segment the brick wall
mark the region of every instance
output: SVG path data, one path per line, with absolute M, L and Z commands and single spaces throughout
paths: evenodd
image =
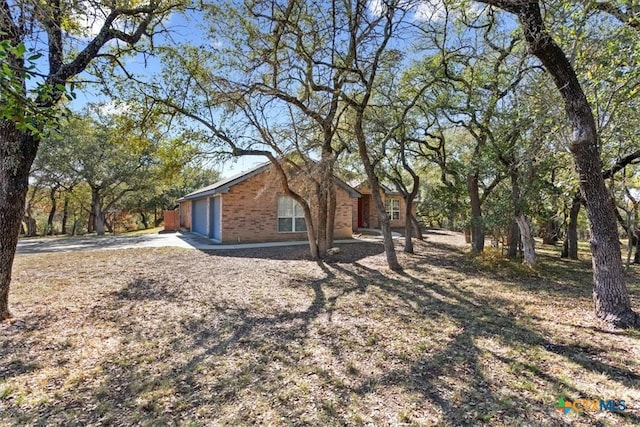
M 284 195 L 277 173 L 270 169 L 245 181 L 231 187 L 228 193 L 222 195 L 222 243 L 231 243 L 294 240 L 307 240 L 306 232 L 286 233 L 278 232 L 277 225 L 277 203 L 278 197 Z M 352 234 L 352 210 L 351 199 L 345 190 L 338 186 L 336 187 L 337 203 L 335 229 L 335 238 L 350 238 Z M 299 191 L 310 194 L 304 191 L 305 183 L 300 180 L 293 184 Z M 311 200 L 312 211 L 316 204 Z
M 362 203 L 365 214 L 362 219 L 369 225 L 364 228 L 380 228 L 380 223 L 376 207 L 372 197 L 370 188 L 366 185 L 358 186 L 358 190 L 362 193 L 363 201 Z M 386 199 L 396 199 L 400 201 L 400 218 L 397 220 L 391 220 L 390 223 L 391 228 L 403 228 L 405 224 L 404 218 L 406 204 L 402 196 L 393 194 L 387 195 L 381 192 L 382 201 L 384 204 Z M 357 201 L 353 204 L 354 214 L 354 229 L 357 228 Z M 413 209 L 414 215 L 416 210 L 414 204 Z

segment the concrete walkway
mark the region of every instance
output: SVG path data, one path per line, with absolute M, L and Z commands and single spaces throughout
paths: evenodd
M 31 238 L 18 240 L 17 254 L 28 254 L 58 252 L 68 252 L 97 250 L 166 247 L 176 247 L 211 251 L 220 250 L 229 250 L 308 245 L 308 241 L 293 241 L 235 244 L 216 244 L 204 236 L 188 232 L 180 232 L 151 234 L 131 236 L 123 235 L 56 237 Z M 362 234 L 352 239 L 335 240 L 335 244 L 346 244 L 364 242 L 382 242 L 382 235 L 366 235 Z M 394 238 L 400 237 L 399 233 L 394 233 Z

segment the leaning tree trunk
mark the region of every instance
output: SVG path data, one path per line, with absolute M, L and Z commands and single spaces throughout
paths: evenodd
M 16 127 L 14 122 L 7 120 L 0 120 L 0 261 L 0 321 L 11 318 L 8 305 L 12 266 L 16 250 L 17 242 L 25 207 L 25 200 L 28 188 L 28 180 L 29 172 L 37 151 L 39 141 L 30 135 L 22 134 Z
M 418 220 L 412 211 L 411 216 L 411 223 L 413 224 L 413 228 L 416 236 L 420 241 L 424 240 L 424 236 L 423 235 L 421 226 Z
M 479 191 L 478 174 L 470 174 L 467 178 L 468 189 L 471 203 L 471 235 L 472 253 L 480 253 L 484 251 L 485 237 L 485 231 L 481 208 L 481 201 Z
M 640 323 L 639 317 L 631 308 L 631 304 L 624 277 L 620 243 L 611 199 L 603 178 L 596 126 L 592 111 L 575 72 L 571 64 L 560 47 L 551 38 L 545 26 L 538 2 L 529 2 L 498 0 L 487 0 L 487 3 L 493 4 L 517 14 L 530 50 L 540 60 L 552 77 L 564 101 L 566 111 L 572 126 L 572 139 L 570 148 L 580 180 L 580 188 L 589 220 L 590 238 L 594 283 L 593 296 L 596 316 L 609 326 L 620 327 L 637 327 Z
M 316 231 L 314 225 L 312 213 L 310 208 L 308 204 L 302 199 L 297 200 L 303 208 L 307 232 L 307 237 L 309 245 L 310 252 L 310 256 L 312 260 L 320 260 L 320 254 L 317 241 L 316 240 Z M 283 185 L 288 191 L 288 184 L 283 184 Z M 289 189 L 289 195 L 293 197 L 293 196 Z
M 397 258 L 393 241 L 389 219 L 381 195 L 381 188 L 379 182 L 368 154 L 366 137 L 363 129 L 364 111 L 358 109 L 356 119 L 355 134 L 358 145 L 359 154 L 365 170 L 375 207 L 377 211 L 382 233 L 386 259 L 388 266 L 391 270 L 398 271 L 403 270 Z

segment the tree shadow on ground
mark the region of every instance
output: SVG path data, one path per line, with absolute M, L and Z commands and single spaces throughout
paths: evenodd
M 457 425 L 470 425 L 481 420 L 491 420 L 497 414 L 518 416 L 522 409 L 512 404 L 522 397 L 514 393 L 492 392 L 483 374 L 483 369 L 478 366 L 478 354 L 489 350 L 478 348 L 476 341 L 480 338 L 498 340 L 512 348 L 526 347 L 543 349 L 568 360 L 595 374 L 604 374 L 631 389 L 640 389 L 640 375 L 628 369 L 598 360 L 599 355 L 607 350 L 589 344 L 569 345 L 555 343 L 516 319 L 512 313 L 513 308 L 508 300 L 492 297 L 484 297 L 452 286 L 444 288 L 441 284 L 418 279 L 407 273 L 400 274 L 411 281 L 391 280 L 373 269 L 357 264 L 358 272 L 343 270 L 348 274 L 352 274 L 355 281 L 363 280 L 398 296 L 408 305 L 430 313 L 445 313 L 455 319 L 460 325 L 461 333 L 439 353 L 415 362 L 408 376 L 404 369 L 398 372 L 390 371 L 376 381 L 386 384 L 402 385 L 420 393 L 440 406 L 447 415 L 447 421 Z M 489 413 L 480 414 L 480 418 L 469 418 L 470 413 L 461 410 L 433 390 L 441 389 L 439 379 L 451 369 L 450 362 L 461 362 L 472 374 L 471 384 L 461 400 L 471 409 L 492 408 Z M 559 397 L 599 399 L 603 396 L 592 395 L 571 385 L 569 381 L 545 372 L 534 364 L 501 354 L 493 354 L 505 365 L 517 365 L 520 375 L 534 377 L 550 385 Z M 640 416 L 634 413 L 616 414 L 636 424 L 640 422 Z M 553 402 L 537 402 L 543 407 Z M 524 413 L 527 422 L 535 422 L 534 418 L 529 420 Z
M 163 301 L 173 301 L 176 296 L 166 283 L 152 278 L 138 278 L 127 284 L 127 286 L 116 292 L 114 292 L 114 296 L 119 300 L 138 301 L 156 300 Z
M 312 425 L 409 424 L 475 425 L 486 423 L 517 425 L 558 425 L 570 422 L 553 408 L 556 397 L 601 399 L 549 367 L 549 361 L 563 360 L 589 373 L 605 374 L 612 380 L 632 390 L 640 387 L 639 375 L 628 369 L 599 359 L 602 349 L 594 343 L 567 344 L 555 341 L 520 318 L 517 307 L 508 298 L 461 287 L 453 273 L 483 279 L 488 275 L 449 247 L 435 245 L 434 252 L 409 258 L 407 271 L 393 274 L 359 261 L 367 257 L 360 253 L 332 263 L 319 263 L 320 277 L 290 276 L 289 287 L 306 290 L 298 304 L 275 310 L 224 298 L 213 289 L 199 294 L 197 302 L 186 300 L 180 284 L 144 278 L 134 280 L 96 309 L 93 315 L 111 319 L 126 339 L 100 363 L 101 378 L 98 384 L 80 384 L 64 399 L 45 402 L 13 418 L 17 422 L 37 424 L 45 413 L 50 424 L 168 424 L 178 421 L 190 424 L 279 424 Z M 371 415 L 377 404 L 391 405 L 402 396 L 407 402 L 392 420 Z M 405 347 L 378 338 L 395 335 L 386 325 L 397 326 L 397 334 L 416 330 L 422 335 Z M 149 316 L 156 316 L 157 324 L 130 322 L 119 309 L 124 306 L 143 311 Z M 431 281 L 433 267 L 451 270 L 452 277 Z M 640 423 L 638 415 L 630 413 L 610 415 L 630 423 Z M 603 421 L 586 412 L 581 420 L 597 426 Z M 188 302 L 192 312 L 177 311 Z M 378 255 L 379 246 L 366 246 Z M 530 354 L 538 354 L 540 358 L 529 360 Z M 518 388 L 508 381 L 522 382 Z M 538 394 L 531 387 L 546 390 Z
M 307 245 L 299 245 L 297 246 L 269 247 L 265 248 L 241 248 L 230 250 L 202 250 L 208 255 L 221 257 L 244 258 L 276 260 L 311 260 L 310 252 Z M 327 263 L 351 263 L 364 258 L 377 255 L 383 253 L 384 249 L 382 243 L 374 242 L 358 242 L 356 243 L 337 244 L 333 246 L 340 248 L 340 253 L 327 256 L 324 261 Z
M 31 355 L 21 356 L 21 350 L 30 345 L 24 341 L 24 336 L 38 329 L 45 329 L 51 326 L 56 320 L 54 315 L 49 314 L 47 315 L 32 315 L 25 319 L 17 319 L 13 322 L 4 322 L 0 323 L 0 333 L 3 337 L 3 345 L 0 346 L 0 380 L 0 388 L 3 382 L 12 377 L 21 375 L 39 370 L 42 365 Z
M 516 289 L 547 294 L 553 298 L 559 297 L 566 298 L 591 298 L 593 289 L 593 279 L 590 262 L 563 259 L 558 256 L 547 254 L 537 254 L 538 264 L 537 269 L 531 270 L 520 263 L 501 256 L 494 257 L 490 254 L 483 254 L 473 257 L 466 248 L 450 244 L 427 241 L 426 245 L 433 250 L 429 251 L 419 251 L 405 262 L 405 267 L 419 269 L 426 265 L 436 266 L 482 278 L 510 283 Z M 636 290 L 636 281 L 633 275 L 628 282 L 631 290 Z M 460 256 L 450 256 L 452 254 Z

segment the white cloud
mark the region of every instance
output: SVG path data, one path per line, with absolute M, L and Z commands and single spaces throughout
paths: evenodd
M 111 100 L 98 106 L 98 111 L 101 115 L 106 116 L 116 116 L 124 114 L 131 110 L 132 108 L 129 104 L 122 102 Z
M 402 0 L 398 3 L 400 7 L 414 10 L 413 18 L 417 21 L 428 22 L 443 22 L 448 16 L 451 18 L 459 17 L 461 12 L 461 6 L 450 6 L 448 11 L 444 0 Z M 383 0 L 370 0 L 368 6 L 370 13 L 376 16 L 380 16 L 384 11 L 386 6 Z M 466 12 L 468 16 L 479 16 L 485 8 L 483 4 L 473 3 L 467 6 Z
M 399 1 L 398 6 L 409 10 L 414 9 L 414 19 L 420 21 L 441 21 L 446 19 L 446 10 L 443 0 L 422 0 L 418 1 L 414 0 Z M 368 6 L 370 13 L 375 16 L 379 16 L 384 13 L 386 6 L 384 0 L 370 0 Z
M 371 0 L 369 3 L 368 8 L 371 14 L 375 16 L 379 16 L 383 14 L 385 9 L 385 7 L 382 0 Z
M 79 1 L 76 11 L 72 15 L 72 19 L 78 26 L 78 28 L 82 36 L 88 38 L 92 38 L 96 36 L 105 24 L 105 20 L 110 11 L 107 7 L 97 2 L 88 0 Z
M 419 2 L 416 8 L 416 11 L 414 16 L 416 20 L 425 22 L 432 21 L 444 21 L 447 17 L 447 11 L 444 2 L 441 0 L 424 0 Z

